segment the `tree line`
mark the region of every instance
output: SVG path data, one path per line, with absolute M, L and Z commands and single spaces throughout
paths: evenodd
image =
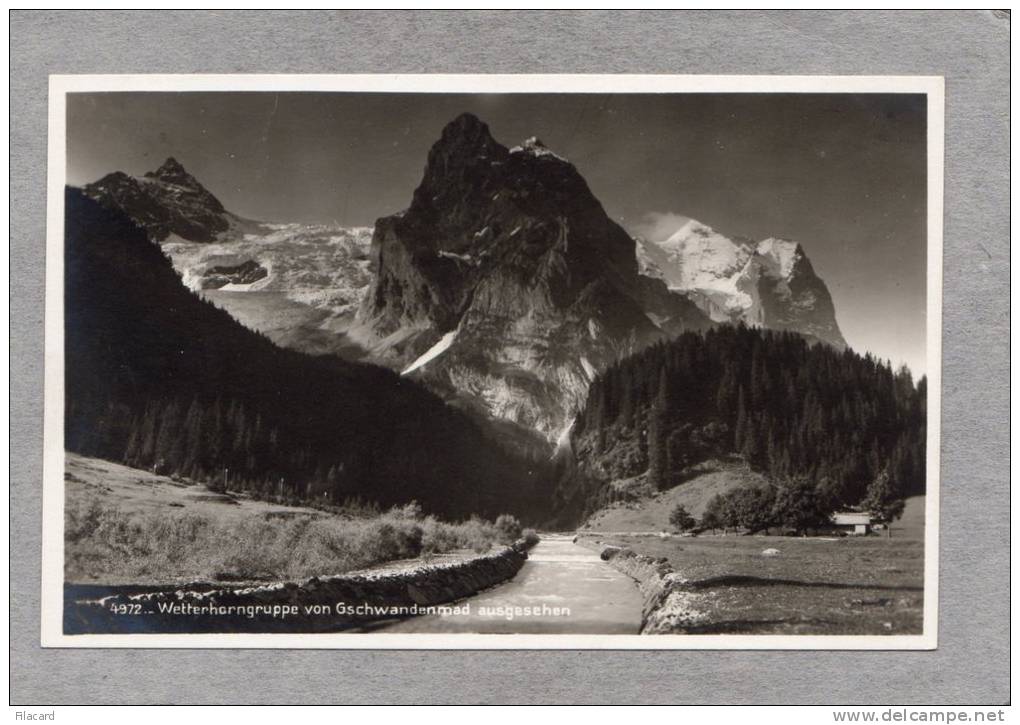
M 122 212 L 105 208 L 71 188 L 66 195 L 65 264 L 65 445 L 69 450 L 292 502 L 360 499 L 390 506 L 416 499 L 431 512 L 449 516 L 511 512 L 530 519 L 547 510 L 547 462 L 506 449 L 474 421 L 420 385 L 383 368 L 278 348 L 262 335 L 241 326 L 224 311 L 187 290 L 160 249 Z
M 757 486 L 743 485 L 715 495 L 708 503 L 700 520 L 696 519 L 680 504 L 670 512 L 670 523 L 677 531 L 706 530 L 741 530 L 752 534 L 777 528 L 788 533 L 803 534 L 831 527 L 831 517 L 841 505 L 839 501 L 829 497 L 827 489 L 802 474 L 777 481 L 774 485 Z M 866 495 L 859 503 L 859 507 L 870 516 L 874 523 L 888 524 L 902 516 L 905 506 L 902 492 L 884 469 L 868 487 Z
M 915 382 L 906 366 L 894 371 L 889 364 L 870 356 L 810 343 L 794 333 L 763 330 L 741 326 L 721 326 L 703 333 L 687 333 L 615 363 L 595 378 L 573 434 L 575 449 L 591 469 L 606 479 L 634 476 L 645 472 L 654 487 L 664 489 L 682 482 L 690 467 L 705 460 L 737 454 L 774 481 L 805 480 L 819 489 L 818 496 L 836 507 L 860 504 L 867 496 L 869 487 L 884 473 L 903 496 L 924 492 L 927 378 Z

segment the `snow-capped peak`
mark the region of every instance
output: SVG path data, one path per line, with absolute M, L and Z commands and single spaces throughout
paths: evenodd
M 715 285 L 718 280 L 729 277 L 744 266 L 754 250 L 751 245 L 733 240 L 695 219 L 690 219 L 664 241 L 653 243 L 656 249 L 650 250 L 650 255 L 671 288 L 688 289 Z
M 770 237 L 759 242 L 756 251 L 758 255 L 771 259 L 778 267 L 779 276 L 783 279 L 789 279 L 797 264 L 804 255 L 800 244 L 792 240 Z
M 665 248 L 673 248 L 686 247 L 695 244 L 702 247 L 727 247 L 738 246 L 737 242 L 719 233 L 709 226 L 695 219 L 691 218 L 667 239 L 659 244 Z
M 707 236 L 715 234 L 714 230 L 710 227 L 693 218 L 688 218 L 687 221 L 665 240 L 659 243 L 662 247 L 671 246 L 676 246 L 682 243 L 692 235 Z
M 635 239 L 637 261 L 643 275 L 662 279 L 670 289 L 684 293 L 714 320 L 721 322 L 741 320 L 749 324 L 797 331 L 841 348 L 846 345 L 836 321 L 830 294 L 823 281 L 816 276 L 801 245 L 795 241 L 771 236 L 758 242 L 725 236 L 697 220 L 689 218 L 664 241 L 650 242 L 640 238 Z

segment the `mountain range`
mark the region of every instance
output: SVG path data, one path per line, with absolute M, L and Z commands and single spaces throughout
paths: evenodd
M 830 294 L 798 242 L 769 238 L 759 241 L 729 238 L 692 219 L 666 240 L 637 240 L 610 218 L 575 166 L 533 137 L 511 148 L 498 143 L 480 119 L 465 113 L 448 124 L 429 152 L 423 176 L 406 209 L 378 220 L 373 228 L 344 228 L 337 225 L 274 224 L 249 220 L 232 213 L 174 159 L 138 178 L 117 171 L 84 188 L 86 195 L 129 216 L 159 243 L 188 287 L 280 345 L 311 353 L 330 353 L 380 364 L 420 381 L 477 416 L 502 421 L 549 441 L 564 440 L 597 372 L 657 341 L 731 322 L 799 333 L 810 341 L 845 348 Z
M 847 346 L 836 320 L 834 305 L 826 285 L 816 274 L 802 246 L 796 241 L 770 237 L 759 241 L 726 237 L 699 221 L 691 219 L 665 240 L 656 243 L 637 238 L 637 253 L 642 273 L 663 280 L 671 290 L 684 293 L 716 322 L 743 322 L 750 326 L 797 332 L 810 340 L 824 342 L 841 350 Z
M 454 517 L 508 512 L 535 517 L 547 512 L 547 472 L 542 461 L 528 460 L 502 446 L 473 420 L 421 385 L 379 366 L 347 361 L 333 355 L 314 356 L 281 347 L 241 325 L 225 311 L 189 291 L 144 228 L 118 210 L 104 207 L 73 188 L 65 194 L 65 445 L 68 450 L 210 483 L 220 482 L 255 496 L 285 502 L 307 501 L 334 505 L 357 499 L 388 507 L 415 499 L 428 510 Z

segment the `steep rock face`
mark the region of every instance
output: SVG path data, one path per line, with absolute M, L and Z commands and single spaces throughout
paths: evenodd
M 248 285 L 253 284 L 266 277 L 268 273 L 264 267 L 253 260 L 248 260 L 236 265 L 226 265 L 214 266 L 207 270 L 203 276 L 201 284 L 203 289 L 219 289 L 229 285 Z
M 509 150 L 494 140 L 485 124 L 467 113 L 450 122 L 430 152 L 424 176 L 407 211 L 377 221 L 371 252 L 375 277 L 357 316 L 359 338 L 378 358 L 457 391 L 489 414 L 536 429 L 552 439 L 568 424 L 596 370 L 608 362 L 661 338 L 664 333 L 707 326 L 711 321 L 681 295 L 669 292 L 661 281 L 639 277 L 632 238 L 607 216 L 575 167 L 533 138 Z
M 770 238 L 757 242 L 740 238 L 732 239 L 695 220 L 690 220 L 669 238 L 658 243 L 637 238 L 637 253 L 642 274 L 663 280 L 670 289 L 683 292 L 702 310 L 717 322 L 743 322 L 750 325 L 796 332 L 810 339 L 824 342 L 842 350 L 847 346 L 837 322 L 831 296 L 825 284 L 816 274 L 801 245 L 789 240 Z
M 173 235 L 188 241 L 205 243 L 214 241 L 220 235 L 228 230 L 237 218 L 227 213 L 218 199 L 185 170 L 181 164 L 171 156 L 155 172 L 147 172 L 143 177 L 136 177 L 117 171 L 83 188 L 86 194 L 104 205 L 119 209 L 145 228 L 154 241 L 162 241 Z

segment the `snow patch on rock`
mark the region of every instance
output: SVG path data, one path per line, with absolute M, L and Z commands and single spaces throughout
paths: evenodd
M 521 145 L 512 147 L 509 151 L 511 154 L 526 153 L 536 157 L 550 157 L 562 161 L 567 160 L 560 156 L 549 149 L 536 137 L 532 136 L 525 140 Z
M 794 241 L 776 238 L 768 238 L 759 242 L 756 250 L 757 254 L 774 262 L 780 278 L 788 281 L 791 277 L 797 264 L 803 256 L 800 245 Z
M 452 345 L 457 336 L 457 329 L 444 334 L 438 342 L 401 372 L 401 375 L 407 375 L 422 367 L 442 354 Z

